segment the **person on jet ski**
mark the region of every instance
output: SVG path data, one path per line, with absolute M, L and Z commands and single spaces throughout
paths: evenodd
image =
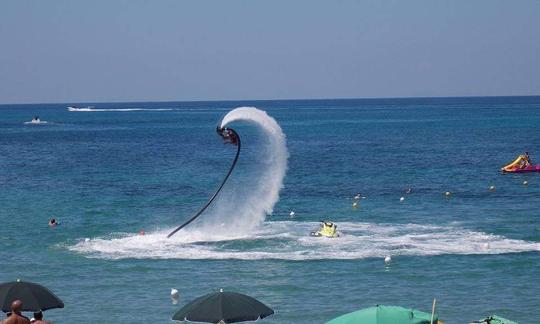
M 312 236 L 317 236 L 330 237 L 332 238 L 337 236 L 337 226 L 333 223 L 329 221 L 321 221 L 321 223 L 320 228 L 316 231 L 311 233 Z

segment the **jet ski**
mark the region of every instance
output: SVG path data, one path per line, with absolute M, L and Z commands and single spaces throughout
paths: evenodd
M 41 119 L 37 116 L 36 116 L 30 121 L 28 121 L 23 124 L 35 124 L 33 125 L 38 124 L 45 124 L 48 122 L 40 120 Z
M 530 159 L 527 154 L 523 155 L 520 155 L 511 163 L 507 165 L 502 168 L 501 169 L 502 172 L 511 173 L 538 172 L 540 172 L 540 165 L 533 165 L 530 163 Z
M 310 235 L 316 237 L 320 237 L 335 238 L 339 236 L 337 232 L 337 227 L 333 222 L 327 221 L 321 221 L 321 223 L 320 228 L 316 231 L 311 232 Z

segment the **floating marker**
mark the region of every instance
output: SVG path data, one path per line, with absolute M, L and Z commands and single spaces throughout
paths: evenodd
M 524 182 L 523 180 L 523 185 L 526 186 L 528 185 L 528 181 L 526 179 Z
M 386 256 L 384 260 L 385 264 L 389 264 L 392 260 L 391 256 Z
M 178 299 L 179 295 L 179 291 L 177 289 L 173 288 L 171 290 L 170 297 L 173 299 Z
M 451 193 L 452 192 L 449 191 L 445 192 L 445 196 L 448 197 L 452 196 L 451 195 Z
M 406 199 L 403 197 L 402 197 L 400 198 L 400 202 L 402 202 Z
M 295 216 L 295 212 L 293 211 L 291 211 L 289 215 L 291 218 Z
M 489 188 L 489 191 L 495 191 L 496 189 L 497 188 L 493 185 L 492 184 Z

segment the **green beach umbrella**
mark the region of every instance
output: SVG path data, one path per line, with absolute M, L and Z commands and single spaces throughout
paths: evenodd
M 328 324 L 397 324 L 395 323 L 404 324 L 430 324 L 431 314 L 398 306 L 392 306 L 376 305 L 378 306 L 363 309 L 350 313 L 342 315 L 325 323 Z M 436 313 L 433 320 L 433 324 L 438 322 L 438 317 Z

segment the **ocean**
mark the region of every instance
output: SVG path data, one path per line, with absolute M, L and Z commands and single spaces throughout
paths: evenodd
M 533 161 L 540 163 L 540 97 L 490 97 L 482 98 L 439 98 L 121 103 L 92 103 L 89 111 L 69 112 L 66 104 L 0 105 L 0 250 L 0 282 L 20 280 L 42 283 L 64 300 L 65 309 L 45 311 L 45 318 L 58 323 L 170 323 L 172 315 L 184 304 L 201 295 L 222 289 L 252 295 L 276 311 L 263 323 L 323 323 L 341 314 L 380 304 L 410 307 L 429 312 L 435 297 L 439 316 L 445 323 L 466 323 L 494 313 L 525 324 L 540 320 L 540 174 L 502 174 L 499 169 L 527 150 Z M 243 144 L 238 164 L 215 203 L 193 223 L 168 240 L 165 236 L 203 206 L 223 179 L 235 154 L 235 146 L 223 143 L 214 129 L 228 112 L 242 106 L 259 108 L 269 115 L 261 120 L 232 119 L 229 125 L 239 133 Z M 341 236 L 334 239 L 309 237 L 321 219 L 335 221 Z M 180 290 L 180 299 L 176 305 L 169 296 L 171 287 Z M 23 124 L 36 115 L 48 123 L 41 125 Z M 264 125 L 274 119 L 279 127 L 264 132 Z M 53 229 L 46 224 L 54 216 L 61 224 Z M 352 205 L 357 192 L 364 196 L 355 209 Z M 384 257 L 391 256 L 392 262 L 385 264 Z

